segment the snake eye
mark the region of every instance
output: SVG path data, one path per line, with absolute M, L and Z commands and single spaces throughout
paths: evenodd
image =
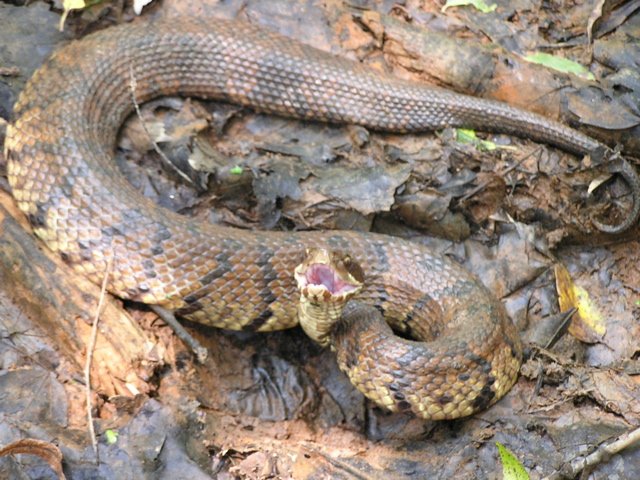
M 342 265 L 345 270 L 358 282 L 364 282 L 364 273 L 362 268 L 360 264 L 355 260 L 351 256 L 345 255 L 342 260 Z

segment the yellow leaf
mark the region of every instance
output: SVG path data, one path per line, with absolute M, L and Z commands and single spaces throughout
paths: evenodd
M 63 0 L 63 9 L 66 10 L 80 9 L 85 8 L 86 4 L 84 0 Z
M 83 0 L 63 0 L 63 8 L 64 10 L 60 18 L 59 27 L 59 31 L 63 31 L 65 21 L 68 15 L 71 10 L 82 9 L 86 7 L 86 2 Z
M 556 285 L 560 310 L 566 311 L 576 307 L 577 311 L 573 317 L 569 330 L 572 335 L 582 341 L 588 343 L 594 343 L 600 341 L 606 332 L 606 324 L 601 313 L 596 304 L 590 297 L 587 291 L 582 287 L 575 285 L 567 269 L 562 264 L 557 263 L 554 268 L 556 279 Z

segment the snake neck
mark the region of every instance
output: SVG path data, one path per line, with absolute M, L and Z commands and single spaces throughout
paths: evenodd
M 300 299 L 298 307 L 298 320 L 303 330 L 310 338 L 323 347 L 329 346 L 331 338 L 331 331 L 336 322 L 340 320 L 346 301 L 316 303 L 311 301 L 304 295 L 300 295 Z

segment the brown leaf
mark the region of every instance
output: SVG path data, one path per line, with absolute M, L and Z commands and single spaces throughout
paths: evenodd
M 591 380 L 593 386 L 590 390 L 592 398 L 606 409 L 624 417 L 628 421 L 632 424 L 637 425 L 640 412 L 640 400 L 638 397 L 638 385 L 631 376 L 614 370 L 597 370 L 590 373 Z
M 479 186 L 478 191 L 462 202 L 462 205 L 467 208 L 473 219 L 476 224 L 480 224 L 496 212 L 503 205 L 506 192 L 506 184 L 503 178 L 491 172 L 480 172 L 477 177 L 477 182 Z

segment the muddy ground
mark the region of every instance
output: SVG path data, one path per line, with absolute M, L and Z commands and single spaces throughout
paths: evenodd
M 96 463 L 87 428 L 83 366 L 99 293 L 44 250 L 14 206 L 4 176 L 0 185 L 0 447 L 25 437 L 58 445 L 67 478 L 422 478 L 491 479 L 503 476 L 496 441 L 510 449 L 535 479 L 550 475 L 565 462 L 640 424 L 638 375 L 640 291 L 638 228 L 616 237 L 596 233 L 590 220 L 594 216 L 620 222 L 629 206 L 628 188 L 619 178 L 611 178 L 588 161 L 548 147 L 502 135 L 481 135 L 500 147 L 490 152 L 460 141 L 455 131 L 407 135 L 377 134 L 358 127 L 306 123 L 256 114 L 247 109 L 195 99 L 165 98 L 142 107 L 143 123 L 176 167 L 163 166 L 138 117 L 126 123 L 116 152 L 119 165 L 136 188 L 165 207 L 212 222 L 252 229 L 352 229 L 390 233 L 428 245 L 474 272 L 503 301 L 527 343 L 529 357 L 513 390 L 491 409 L 467 419 L 436 423 L 384 412 L 366 401 L 339 371 L 331 353 L 316 346 L 297 329 L 265 334 L 228 332 L 187 324 L 189 330 L 210 352 L 203 366 L 146 306 L 108 299 L 92 369 L 91 397 L 101 462 Z M 166 1 L 149 4 L 142 17 L 189 15 L 240 18 L 396 75 L 523 106 L 572 124 L 639 158 L 638 63 L 640 16 L 632 7 L 605 4 L 600 13 L 595 2 L 498 2 L 495 11 L 484 14 L 470 7 L 446 9 L 433 2 Z M 13 104 L 28 77 L 58 45 L 122 21 L 140 21 L 123 2 L 105 2 L 69 16 L 63 33 L 58 32 L 59 3 L 0 2 L 0 117 L 10 122 Z M 552 336 L 561 312 L 556 284 L 560 264 L 601 313 L 573 326 L 551 350 L 540 349 Z M 586 478 L 637 479 L 640 475 L 640 451 L 631 446 L 595 468 Z M 37 455 L 0 457 L 1 478 L 57 478 L 53 470 Z M 595 78 L 565 74 L 522 60 L 531 51 L 554 53 L 587 65 Z M 589 195 L 594 180 L 607 181 Z

